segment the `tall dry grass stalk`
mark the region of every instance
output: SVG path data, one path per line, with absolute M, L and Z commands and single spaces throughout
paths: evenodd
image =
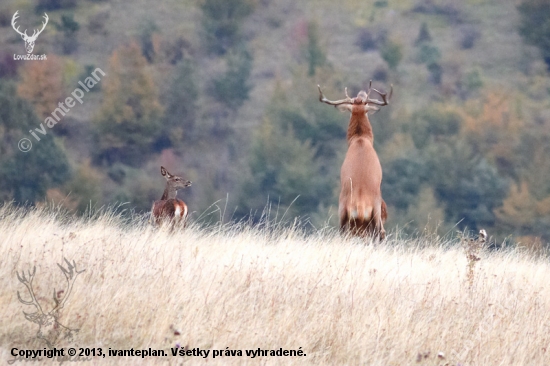
M 470 290 L 467 285 L 467 260 L 459 243 L 390 239 L 384 244 L 366 245 L 358 239 L 343 239 L 333 231 L 305 234 L 296 228 L 273 231 L 234 225 L 205 229 L 194 227 L 173 235 L 150 227 L 144 220 L 125 224 L 114 214 L 106 212 L 90 220 L 72 218 L 47 209 L 23 210 L 7 206 L 0 210 L 0 360 L 13 360 L 10 349 L 44 349 L 44 343 L 35 338 L 39 326 L 28 321 L 22 312 L 34 312 L 34 307 L 19 302 L 17 292 L 25 299 L 30 298 L 15 273 L 36 266 L 35 293 L 45 312 L 53 309 L 52 291 L 64 288 L 66 280 L 58 266 L 66 258 L 83 269 L 58 320 L 61 324 L 79 330 L 72 342 L 60 342 L 59 346 L 102 347 L 105 353 L 109 349 L 162 349 L 170 355 L 170 347 L 243 350 L 250 349 L 303 349 L 305 357 L 220 357 L 207 359 L 186 357 L 140 358 L 95 358 L 88 364 L 204 364 L 337 364 L 402 365 L 415 364 L 438 365 L 541 365 L 550 363 L 550 265 L 545 257 L 533 257 L 516 250 L 483 253 L 483 260 L 478 262 Z

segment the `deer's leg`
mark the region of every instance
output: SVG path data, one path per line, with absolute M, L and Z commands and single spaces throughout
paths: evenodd
M 386 236 L 386 232 L 383 225 L 383 211 L 382 213 L 383 208 L 382 205 L 377 205 L 373 211 L 373 219 L 372 221 L 374 228 L 373 234 L 379 239 L 377 240 L 384 240 Z
M 349 230 L 350 226 L 349 218 L 347 213 L 348 212 L 344 210 L 344 211 L 340 213 L 340 234 L 343 235 Z

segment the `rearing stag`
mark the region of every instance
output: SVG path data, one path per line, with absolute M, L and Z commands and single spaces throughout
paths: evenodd
M 388 100 L 392 97 L 393 87 L 391 87 L 389 96 L 373 88 L 371 89 L 381 96 L 382 100 L 370 99 L 371 84 L 370 82 L 368 92 L 361 90 L 355 98 L 349 98 L 346 87 L 345 92 L 346 99 L 331 101 L 324 96 L 319 85 L 319 101 L 334 106 L 343 111 L 347 111 L 351 113 L 347 134 L 348 150 L 341 169 L 341 191 L 339 199 L 339 209 L 340 229 L 342 233 L 349 232 L 354 235 L 363 236 L 372 235 L 382 240 L 387 236 L 383 225 L 387 217 L 386 205 L 381 195 L 382 170 L 380 162 L 373 145 L 374 138 L 372 129 L 367 113 L 373 111 L 378 111 L 381 106 L 388 105 Z

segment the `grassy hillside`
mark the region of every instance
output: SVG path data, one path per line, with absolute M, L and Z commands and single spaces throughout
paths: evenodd
M 389 210 L 388 228 L 400 228 L 409 233 L 437 226 L 440 235 L 456 227 L 475 231 L 485 227 L 500 241 L 512 236 L 515 241 L 536 246 L 550 243 L 550 195 L 548 149 L 550 134 L 550 78 L 540 50 L 524 41 L 519 31 L 522 18 L 518 1 L 478 0 L 440 0 L 314 1 L 266 0 L 136 1 L 131 6 L 121 0 L 6 0 L 0 7 L 0 201 L 35 204 L 54 202 L 80 215 L 90 208 L 123 203 L 143 214 L 162 193 L 164 182 L 158 171 L 161 164 L 195 183 L 181 194 L 195 218 L 215 203 L 228 207 L 225 220 L 258 219 L 266 203 L 315 226 L 337 225 L 339 171 L 346 150 L 345 131 L 349 117 L 319 103 L 316 86 L 320 83 L 328 98 L 342 98 L 345 86 L 353 95 L 373 81 L 376 88 L 387 90 L 393 83 L 394 93 L 390 105 L 371 117 L 377 150 L 384 172 L 382 191 Z M 30 136 L 59 101 L 63 100 L 97 66 L 108 74 L 93 91 L 39 142 Z M 23 52 L 23 41 L 11 28 L 11 17 L 17 9 L 20 13 L 19 25 L 32 29 L 46 10 L 51 21 L 36 43 L 36 53 L 49 55 L 47 63 L 14 62 L 11 55 Z M 249 11 L 216 34 L 219 40 L 236 28 L 234 44 L 216 52 L 208 42 L 212 26 L 231 20 L 232 8 L 208 24 L 205 4 L 245 6 Z M 22 153 L 16 148 L 18 139 L 25 137 L 35 142 L 32 152 Z
M 473 365 L 489 364 L 540 365 L 549 362 L 550 292 L 547 283 L 550 267 L 546 258 L 530 255 L 520 249 L 480 253 L 474 268 L 473 285 L 468 286 L 466 254 L 457 244 L 432 237 L 413 240 L 400 239 L 394 231 L 384 245 L 366 244 L 356 239 L 344 239 L 331 230 L 306 235 L 295 229 L 224 226 L 207 230 L 195 227 L 171 235 L 163 230 L 158 231 L 138 219 L 124 221 L 110 213 L 100 214 L 93 220 L 76 219 L 51 210 L 18 210 L 8 207 L 0 210 L 0 280 L 3 291 L 0 296 L 0 359 L 11 360 L 10 349 L 43 349 L 45 342 L 35 339 L 39 327 L 25 319 L 23 312 L 32 313 L 36 308 L 18 302 L 17 293 L 26 301 L 31 297 L 16 275 L 36 267 L 34 286 L 36 298 L 46 313 L 53 308 L 52 291 L 66 290 L 65 278 L 56 263 L 68 267 L 63 258 L 76 262 L 77 270 L 86 270 L 76 277 L 72 292 L 58 319 L 61 324 L 79 331 L 72 342 L 62 341 L 57 345 L 67 347 L 97 347 L 117 349 L 161 349 L 168 353 L 176 346 L 206 350 L 288 349 L 304 351 L 304 357 L 216 357 L 209 356 L 208 364 L 266 364 Z M 185 359 L 169 356 L 162 359 L 120 358 L 92 358 L 96 364 L 204 364 L 206 360 L 198 358 Z

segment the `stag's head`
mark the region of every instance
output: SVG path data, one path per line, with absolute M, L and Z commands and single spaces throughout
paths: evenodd
M 37 311 L 33 313 L 29 313 L 23 312 L 26 319 L 31 322 L 38 324 L 39 328 L 37 334 L 37 338 L 44 340 L 49 348 L 54 348 L 61 335 L 65 339 L 72 339 L 73 333 L 77 333 L 79 329 L 70 329 L 59 323 L 58 318 L 59 318 L 67 300 L 70 295 L 77 276 L 85 270 L 78 271 L 75 262 L 71 263 L 66 259 L 64 259 L 67 264 L 67 269 L 60 264 L 58 264 L 67 281 L 67 287 L 66 291 L 53 291 L 53 298 L 55 306 L 51 311 L 45 312 L 42 308 L 35 295 L 33 287 L 33 282 L 36 272 L 36 265 L 31 272 L 29 269 L 27 276 L 23 271 L 21 275 L 16 271 L 17 279 L 27 288 L 31 300 L 24 300 L 18 290 L 17 295 L 20 302 L 26 305 L 33 305 Z M 59 293 L 65 293 L 62 299 L 58 298 Z
M 372 81 L 369 84 L 368 91 L 361 90 L 355 98 L 350 98 L 347 92 L 347 88 L 345 88 L 345 99 L 334 101 L 328 100 L 323 94 L 319 85 L 318 84 L 319 96 L 319 100 L 324 103 L 334 106 L 341 110 L 352 112 L 355 106 L 355 109 L 359 108 L 366 113 L 370 111 L 378 111 L 380 106 L 388 105 L 393 92 L 393 87 L 391 87 L 389 94 L 381 92 L 371 87 Z M 382 100 L 374 99 L 370 98 L 371 89 L 381 96 Z
M 28 54 L 32 53 L 37 38 L 42 32 L 47 24 L 49 19 L 47 14 L 44 15 L 45 22 L 41 23 L 43 24 L 42 29 L 38 31 L 35 29 L 32 36 L 27 36 L 27 29 L 23 32 L 19 31 L 19 26 L 16 27 L 16 20 L 19 16 L 17 10 L 12 19 L 11 23 L 14 30 L 19 34 L 20 34 L 25 43 L 25 47 Z

